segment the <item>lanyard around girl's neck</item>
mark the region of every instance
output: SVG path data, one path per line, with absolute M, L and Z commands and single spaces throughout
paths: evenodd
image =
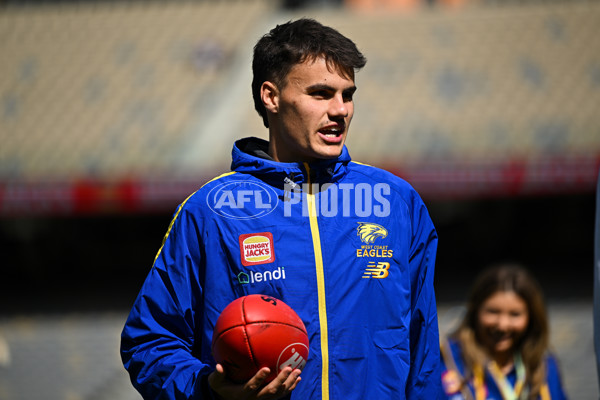
M 496 385 L 500 391 L 504 400 L 518 400 L 524 387 L 525 381 L 525 366 L 519 353 L 514 358 L 514 363 L 517 378 L 514 387 L 510 383 L 507 378 L 502 372 L 496 363 L 497 362 L 492 361 L 488 363 L 487 368 Z
M 525 379 L 525 368 L 520 354 L 517 354 L 514 359 L 514 363 L 516 371 L 517 379 L 513 388 L 510 383 L 494 361 L 490 361 L 487 366 L 487 369 L 499 390 L 504 400 L 518 400 L 524 387 Z M 485 400 L 487 396 L 485 388 L 484 370 L 480 365 L 476 365 L 474 369 L 474 382 L 475 396 L 476 400 Z

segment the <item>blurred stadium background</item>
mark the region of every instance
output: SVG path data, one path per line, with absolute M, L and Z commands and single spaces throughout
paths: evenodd
M 370 60 L 357 77 L 356 114 L 347 144 L 354 159 L 386 168 L 409 180 L 425 198 L 440 235 L 436 281 L 443 332 L 454 324 L 474 274 L 487 264 L 508 259 L 528 265 L 544 286 L 551 316 L 553 344 L 562 361 L 567 388 L 573 399 L 598 399 L 592 337 L 592 294 L 595 185 L 600 165 L 600 1 L 485 0 L 283 0 L 105 1 L 0 1 L 0 395 L 0 399 L 90 400 L 139 398 L 128 383 L 118 357 L 119 334 L 127 312 L 147 272 L 177 204 L 207 180 L 229 169 L 232 141 L 245 136 L 267 137 L 251 102 L 251 49 L 258 38 L 276 24 L 301 16 L 314 17 L 351 37 Z

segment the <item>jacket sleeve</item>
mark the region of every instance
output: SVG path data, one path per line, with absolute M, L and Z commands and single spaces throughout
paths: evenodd
M 173 219 L 152 267 L 136 299 L 123 329 L 121 339 L 121 356 L 125 367 L 128 371 L 133 385 L 145 399 L 212 399 L 207 379 L 213 368 L 194 356 L 194 350 L 199 348 L 201 343 L 194 343 L 201 335 L 197 334 L 197 321 L 202 320 L 194 313 L 202 311 L 202 292 L 200 275 L 204 269 L 201 251 L 200 229 L 194 219 L 184 209 L 185 202 L 178 210 Z
M 552 400 L 565 400 L 568 398 L 564 390 L 559 366 L 559 363 L 553 354 L 548 354 L 546 358 L 547 376 L 547 383 L 550 394 Z
M 440 346 L 436 303 L 434 288 L 434 269 L 438 239 L 436 231 L 425 206 L 417 194 L 414 194 L 411 219 L 412 239 L 409 263 L 411 278 L 411 310 L 410 335 L 410 370 L 406 390 L 406 399 L 433 399 L 444 398 L 441 383 L 441 363 L 439 347 Z

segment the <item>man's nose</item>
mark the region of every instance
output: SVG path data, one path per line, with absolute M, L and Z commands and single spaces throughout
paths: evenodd
M 341 94 L 335 96 L 331 98 L 329 110 L 329 115 L 333 117 L 344 117 L 348 116 L 349 111 L 348 110 L 348 105 L 344 100 Z

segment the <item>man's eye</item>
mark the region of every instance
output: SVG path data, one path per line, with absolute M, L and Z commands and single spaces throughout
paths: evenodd
M 329 95 L 327 91 L 321 90 L 320 91 L 316 91 L 311 93 L 311 96 L 316 97 L 323 98 L 327 98 Z

